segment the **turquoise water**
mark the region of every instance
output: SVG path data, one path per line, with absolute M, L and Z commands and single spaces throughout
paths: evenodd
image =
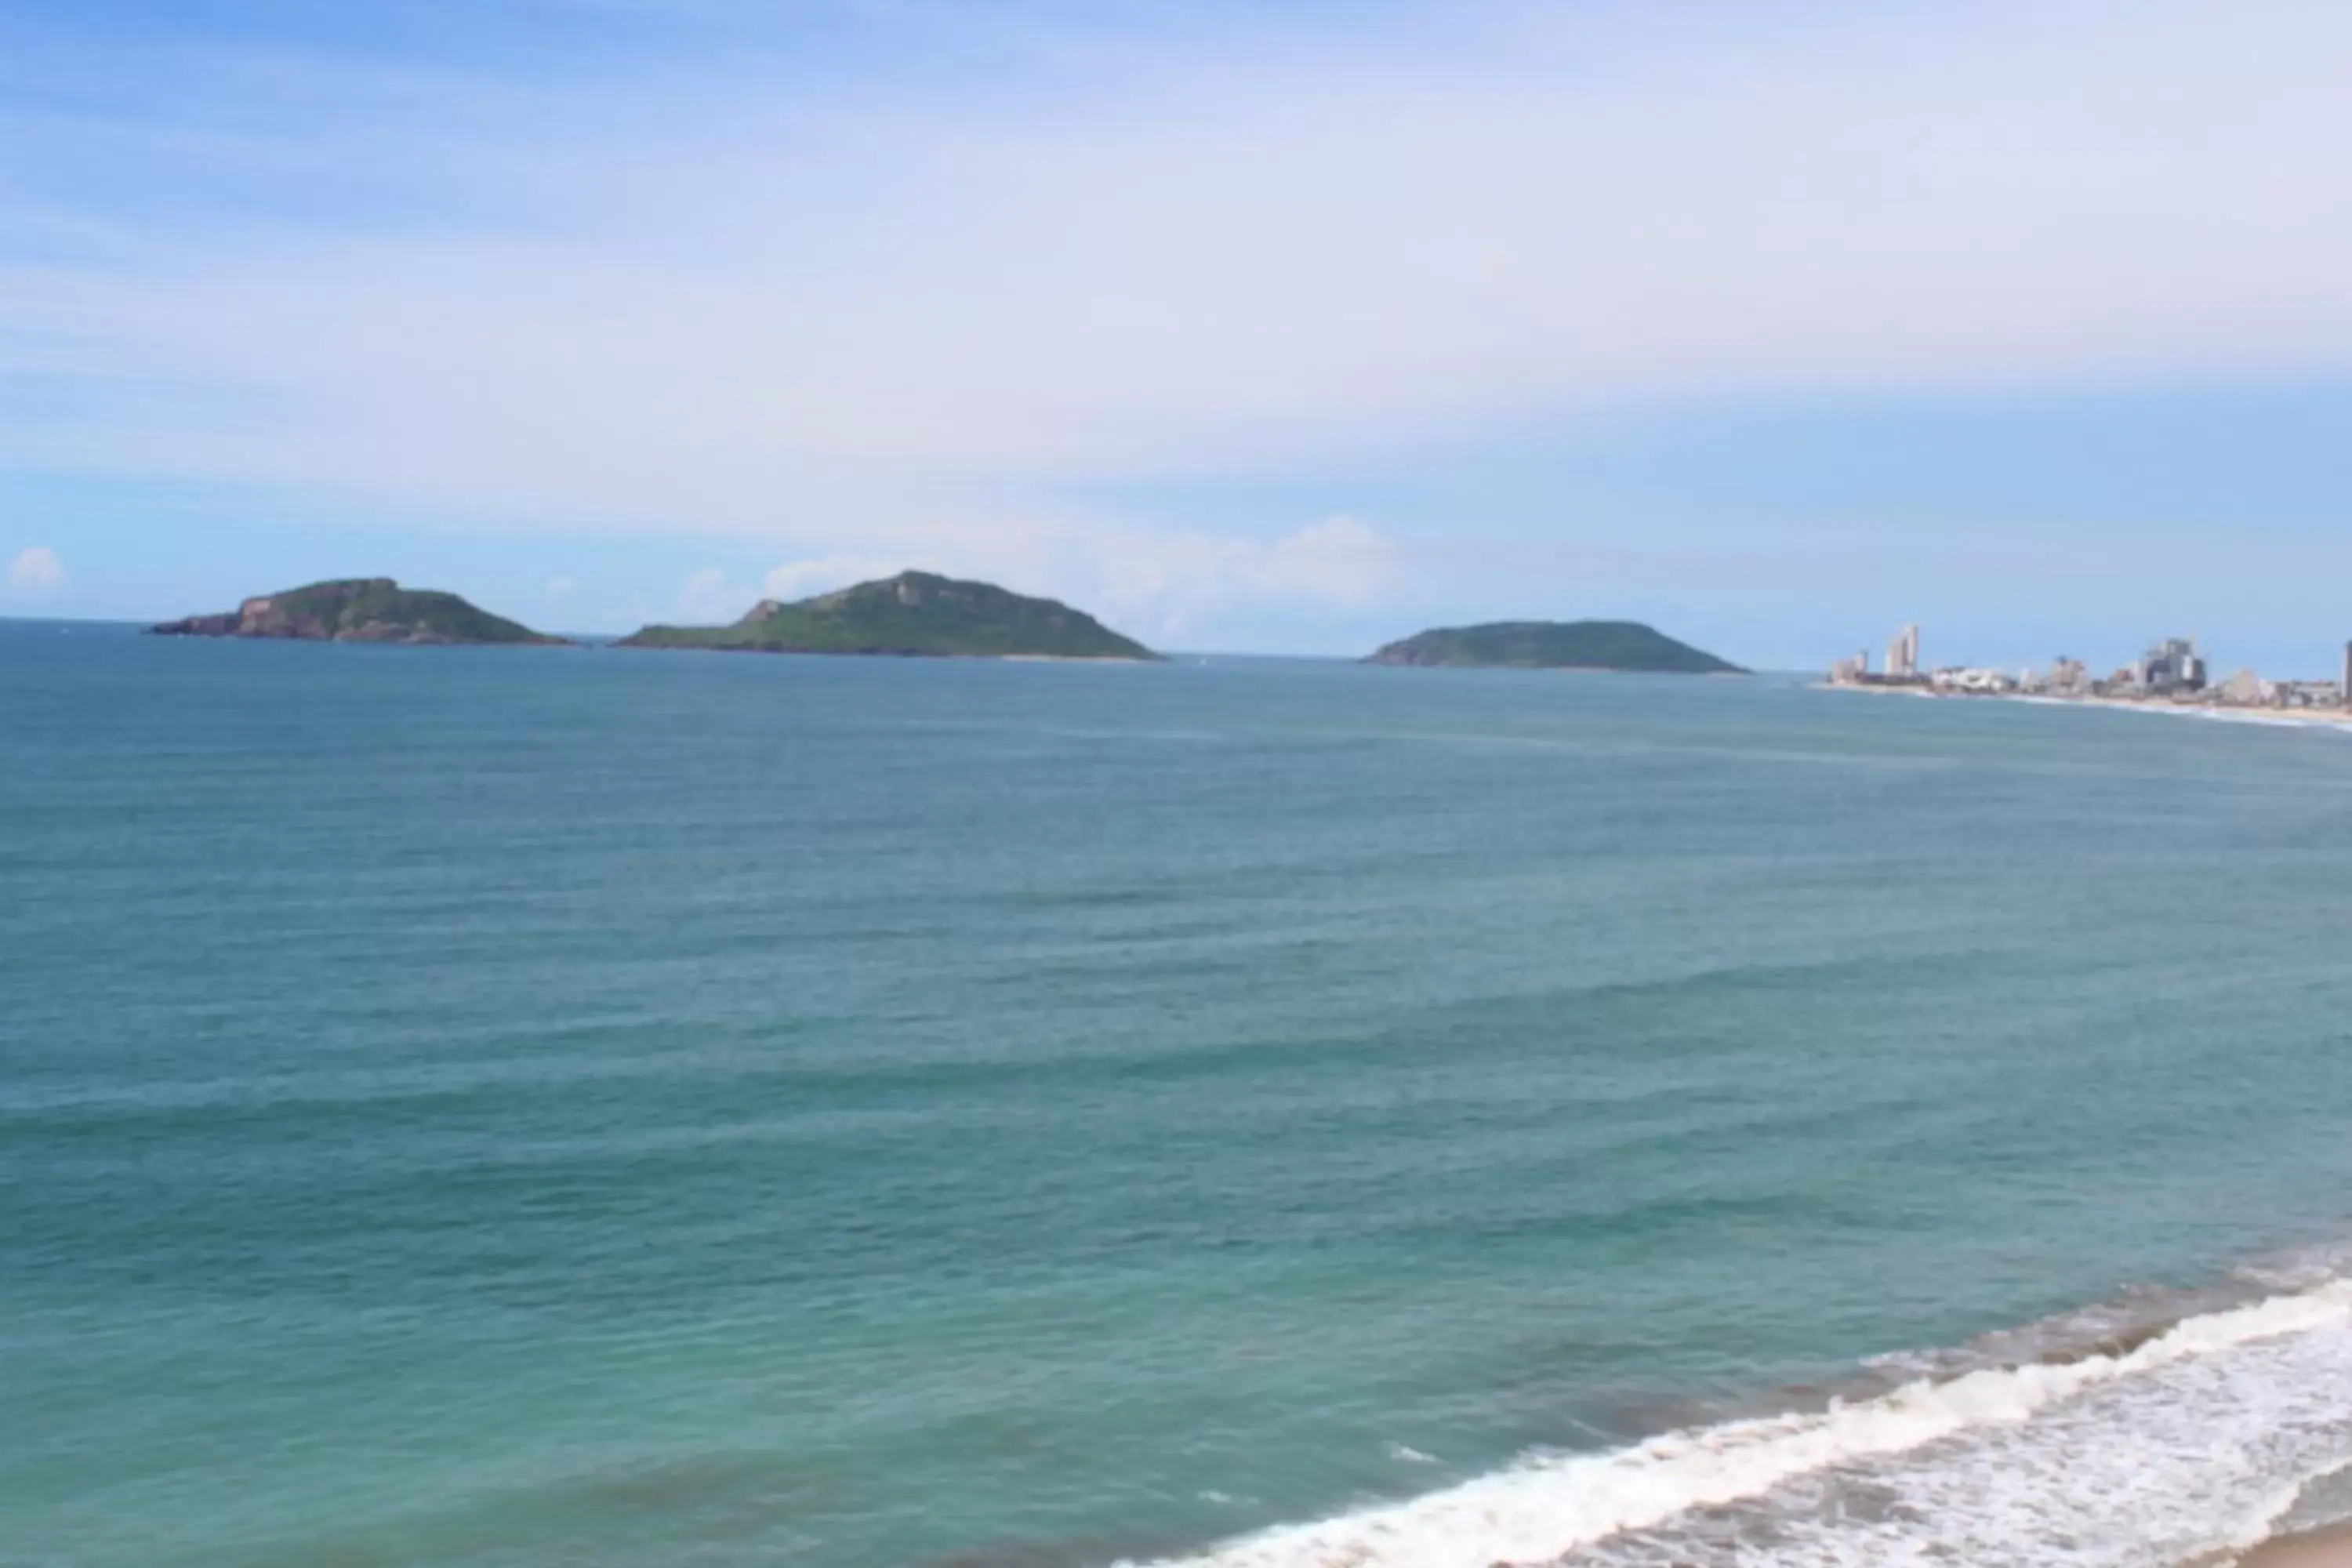
M 1777 681 L 1377 669 L 1297 660 L 1098 667 L 151 641 L 117 626 L 0 624 L 0 1559 L 22 1563 L 1045 1565 L 1298 1550 L 1254 1532 L 1452 1489 L 1536 1454 L 1610 1453 L 1657 1432 L 1820 1403 L 1874 1359 L 2231 1279 L 2233 1266 L 2337 1237 L 2351 1208 L 2352 736 L 2017 705 L 1876 700 Z M 1347 1561 L 1432 1563 L 1481 1547 L 1452 1526 Z M 2305 1386 L 2342 1347 L 2298 1339 Z

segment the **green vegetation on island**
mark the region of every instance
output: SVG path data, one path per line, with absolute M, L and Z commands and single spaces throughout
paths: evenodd
M 1644 624 L 1616 621 L 1508 622 L 1433 629 L 1381 647 L 1365 661 L 1372 664 L 1454 668 L 1583 668 L 1622 671 L 1707 674 L 1746 672 L 1737 666 L 1671 637 Z
M 762 601 L 733 625 L 709 627 L 648 626 L 619 642 L 618 647 L 854 655 L 1107 659 L 1151 659 L 1159 657 L 1139 644 L 1107 628 L 1089 616 L 1055 601 L 1020 595 L 992 584 L 911 571 L 796 602 Z
M 245 600 L 236 611 L 192 616 L 150 628 L 157 635 L 429 645 L 514 644 L 561 645 L 566 642 L 482 610 L 456 595 L 437 591 L 404 589 L 390 578 L 334 580 Z

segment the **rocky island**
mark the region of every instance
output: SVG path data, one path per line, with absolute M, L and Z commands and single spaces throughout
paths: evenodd
M 236 611 L 193 616 L 151 627 L 153 635 L 425 645 L 565 644 L 566 639 L 547 636 L 481 610 L 453 593 L 401 588 L 392 578 L 329 581 L 244 601 Z
M 1741 668 L 1638 623 L 1616 621 L 1548 622 L 1526 621 L 1432 629 L 1381 647 L 1364 661 L 1372 664 L 1452 668 L 1576 668 L 1622 671 L 1712 674 L 1747 673 Z
M 989 584 L 912 571 L 792 603 L 763 600 L 733 625 L 709 627 L 650 626 L 618 642 L 617 647 L 849 655 L 1148 660 L 1159 657 L 1143 646 L 1102 626 L 1092 616 L 1054 600 L 1024 596 Z

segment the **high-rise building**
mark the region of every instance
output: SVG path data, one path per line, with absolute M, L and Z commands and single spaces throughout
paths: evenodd
M 2150 648 L 2142 658 L 2137 669 L 2138 684 L 2147 691 L 2158 694 L 2182 690 L 2194 691 L 2204 688 L 2207 677 L 2205 661 L 2197 650 L 2194 639 L 2176 637 L 2166 640 Z
M 1919 633 L 1916 625 L 1906 625 L 1889 643 L 1886 655 L 1885 674 L 1890 679 L 1915 679 L 1918 672 Z

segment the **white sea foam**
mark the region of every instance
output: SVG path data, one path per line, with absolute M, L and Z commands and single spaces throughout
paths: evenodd
M 2123 1354 L 2092 1354 L 2063 1363 L 1988 1368 L 1814 1411 L 1671 1433 L 1611 1453 L 1533 1457 L 1503 1471 L 1418 1499 L 1241 1539 L 1184 1561 L 1189 1568 L 1486 1568 L 1497 1563 L 1883 1564 L 1912 1563 L 2158 1564 L 2257 1538 L 2310 1478 L 2352 1463 L 2352 1282 L 2338 1279 L 2186 1320 Z

